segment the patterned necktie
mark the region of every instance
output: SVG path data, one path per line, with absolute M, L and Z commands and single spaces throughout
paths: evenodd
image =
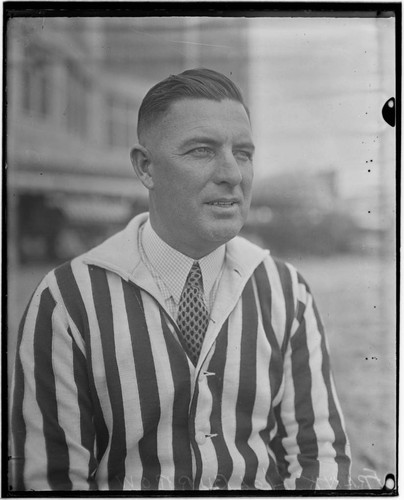
M 198 262 L 195 261 L 188 275 L 187 280 L 181 295 L 178 312 L 177 322 L 184 339 L 191 359 L 194 365 L 196 365 L 200 352 L 204 337 L 209 321 L 209 312 L 205 304 L 203 294 L 202 274 Z

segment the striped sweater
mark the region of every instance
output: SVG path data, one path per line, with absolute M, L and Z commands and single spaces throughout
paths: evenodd
M 307 284 L 292 266 L 274 260 L 269 253 L 239 237 L 227 242 L 225 266 L 198 364 L 193 367 L 181 345 L 175 321 L 165 309 L 164 301 L 140 257 L 138 249 L 138 229 L 147 216 L 143 214 L 134 218 L 124 230 L 94 249 L 49 273 L 35 291 L 21 321 L 12 389 L 11 440 L 12 471 L 11 480 L 13 490 L 110 490 L 323 489 L 348 488 L 350 460 L 349 447 L 330 369 L 326 340 L 318 312 Z

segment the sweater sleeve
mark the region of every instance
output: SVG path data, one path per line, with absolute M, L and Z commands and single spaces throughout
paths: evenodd
M 284 483 L 286 489 L 310 490 L 349 489 L 350 453 L 343 418 L 336 394 L 332 375 L 326 338 L 319 314 L 309 288 L 303 279 L 294 269 L 290 268 L 295 299 L 294 316 L 290 331 L 290 336 L 285 346 L 284 369 L 284 393 L 278 411 L 279 427 L 282 431 L 282 442 L 287 470 Z
M 88 383 L 86 360 L 84 346 L 75 334 L 62 304 L 58 303 L 51 292 L 46 277 L 35 292 L 21 321 L 11 392 L 11 482 L 10 489 L 35 491 L 54 490 L 87 490 L 95 488 L 93 477 L 96 467 L 94 452 L 95 434 L 92 415 L 92 405 Z

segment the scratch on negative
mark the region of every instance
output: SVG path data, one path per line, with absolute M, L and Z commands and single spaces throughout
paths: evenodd
M 210 47 L 223 48 L 230 48 L 229 46 L 219 45 L 209 44 L 197 42 L 187 41 L 167 40 L 172 43 L 187 44 L 197 45 Z

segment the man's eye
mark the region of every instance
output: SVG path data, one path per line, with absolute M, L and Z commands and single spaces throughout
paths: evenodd
M 197 147 L 199 148 L 195 148 L 189 152 L 191 153 L 191 154 L 198 157 L 202 157 L 211 156 L 213 153 L 212 149 L 207 147 Z
M 251 161 L 252 159 L 252 153 L 248 151 L 240 150 L 238 150 L 234 152 L 234 156 L 238 159 L 242 161 Z

